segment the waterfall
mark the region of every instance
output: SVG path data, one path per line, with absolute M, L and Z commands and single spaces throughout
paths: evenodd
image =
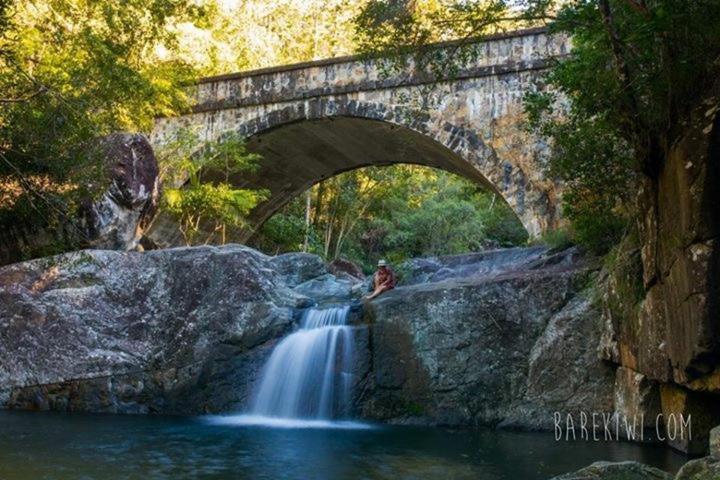
M 350 415 L 351 393 L 353 381 L 353 327 L 347 324 L 349 306 L 322 309 L 311 308 L 305 311 L 300 323 L 300 328 L 279 342 L 262 370 L 260 381 L 256 388 L 248 414 L 218 419 L 213 423 L 301 427 L 310 426 L 352 428 L 365 428 L 361 423 L 333 421 Z
M 340 414 L 346 414 L 349 391 L 351 384 L 349 370 L 352 366 L 352 327 L 347 325 L 349 306 L 323 309 L 309 309 L 304 313 L 301 323 L 301 328 L 284 339 L 276 346 L 263 370 L 262 378 L 251 409 L 251 414 L 272 417 L 318 419 L 328 420 Z

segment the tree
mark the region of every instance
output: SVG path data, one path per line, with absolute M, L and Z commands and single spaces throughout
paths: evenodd
M 371 167 L 347 172 L 317 184 L 309 193 L 312 201 L 311 218 L 308 239 L 309 250 L 330 260 L 341 257 L 357 262 L 370 271 L 379 258 L 386 257 L 397 263 L 409 257 L 463 253 L 493 246 L 506 246 L 525 243 L 527 234 L 514 213 L 497 195 L 481 190 L 468 180 L 432 168 L 409 165 L 397 165 L 389 167 Z M 307 210 L 304 196 L 292 202 L 267 221 L 253 240 L 255 246 L 271 253 L 297 250 L 303 245 L 305 229 L 304 221 Z
M 159 154 L 163 180 L 166 186 L 163 193 L 162 208 L 176 220 L 187 245 L 215 241 L 224 244 L 229 230 L 235 230 L 245 226 L 245 218 L 256 205 L 268 196 L 264 191 L 233 188 L 231 181 L 233 176 L 256 169 L 260 159 L 259 155 L 247 152 L 243 138 L 234 133 L 215 141 L 201 142 L 197 135 L 187 132 L 180 132 L 175 140 L 169 143 Z
M 373 0 L 363 10 L 357 21 L 362 49 L 370 53 L 393 54 L 403 59 L 414 58 L 419 68 L 426 68 L 431 73 L 453 71 L 444 66 L 447 62 L 464 60 L 454 52 L 472 52 L 471 47 L 465 48 L 477 34 L 538 23 L 547 24 L 552 32 L 563 32 L 572 36 L 573 50 L 570 56 L 556 65 L 547 79 L 556 95 L 529 95 L 528 100 L 529 125 L 552 139 L 555 153 L 549 162 L 550 174 L 560 176 L 566 183 L 565 210 L 581 240 L 597 251 L 605 251 L 622 235 L 622 226 L 631 209 L 627 208 L 637 175 L 643 175 L 652 181 L 661 169 L 670 146 L 683 132 L 683 122 L 717 78 L 720 62 L 720 3 L 714 0 L 683 1 L 677 0 L 586 0 L 556 1 L 530 0 L 515 2 L 497 0 L 451 2 L 448 7 L 425 19 L 417 13 L 416 3 L 391 0 Z M 449 38 L 459 39 L 457 46 L 447 55 L 427 46 L 429 42 Z M 570 100 L 570 110 L 562 116 L 553 115 L 558 93 Z
M 170 27 L 177 22 L 198 21 L 205 15 L 205 11 L 190 0 L 103 0 L 37 0 L 22 2 L 2 2 L 0 11 L 0 112 L 0 221 L 5 227 L 24 225 L 31 229 L 73 228 L 76 221 L 75 213 L 81 201 L 102 193 L 103 159 L 92 148 L 94 138 L 119 130 L 149 131 L 155 116 L 172 114 L 185 108 L 186 98 L 182 84 L 195 76 L 192 66 L 178 60 L 161 62 L 155 53 L 159 45 L 172 50 L 177 39 Z M 70 248 L 74 245 L 62 245 L 61 249 Z

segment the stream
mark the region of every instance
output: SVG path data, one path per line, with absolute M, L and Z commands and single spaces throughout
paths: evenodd
M 0 411 L 0 480 L 59 480 L 178 479 L 182 478 L 235 479 L 342 480 L 346 479 L 499 480 L 539 480 L 577 469 L 598 460 L 637 460 L 674 472 L 685 459 L 664 447 L 624 443 L 556 442 L 552 432 L 524 433 L 490 429 L 456 430 L 441 428 L 400 427 L 364 424 L 365 428 L 275 428 L 218 424 L 215 417 L 188 417 L 132 415 L 72 414 Z
M 347 324 L 348 306 L 306 310 L 298 329 L 279 342 L 266 362 L 249 407 L 236 414 L 193 417 L 161 416 L 130 416 L 0 411 L 0 480 L 50 479 L 175 479 L 179 478 L 336 480 L 343 479 L 456 479 L 509 479 L 538 480 L 577 469 L 600 459 L 610 461 L 637 460 L 670 471 L 678 470 L 684 459 L 662 447 L 615 442 L 604 443 L 555 441 L 553 432 L 529 433 L 501 431 L 488 428 L 467 430 L 380 425 L 351 418 L 352 391 L 349 377 L 353 360 L 352 339 L 354 327 Z

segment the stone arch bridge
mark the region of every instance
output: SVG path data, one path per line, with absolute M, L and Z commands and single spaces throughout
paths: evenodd
M 440 168 L 473 179 L 498 193 L 508 203 L 532 237 L 556 226 L 559 219 L 557 184 L 543 175 L 541 164 L 548 151 L 547 145 L 524 130 L 522 101 L 525 93 L 542 85 L 542 76 L 552 61 L 569 53 L 569 41 L 565 36 L 551 35 L 541 28 L 487 37 L 473 44 L 474 56 L 446 79 L 430 79 L 409 65 L 406 71 L 393 74 L 383 73 L 383 60 L 344 57 L 201 79 L 193 90 L 193 111 L 183 116 L 157 119 L 151 140 L 155 146 L 164 144 L 180 129 L 191 128 L 207 139 L 216 139 L 235 131 L 248 138 L 248 148 L 264 157 L 258 172 L 233 178 L 234 184 L 248 188 L 267 188 L 271 197 L 251 213 L 250 223 L 256 228 L 286 203 L 317 182 L 349 170 L 366 166 L 411 163 Z M 169 220 L 161 217 L 155 221 L 148 235 L 160 246 L 180 243 L 179 233 Z M 454 48 L 451 43 L 436 48 Z

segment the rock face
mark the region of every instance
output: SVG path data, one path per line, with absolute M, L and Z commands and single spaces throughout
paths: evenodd
M 160 194 L 158 165 L 152 148 L 147 138 L 140 134 L 115 133 L 99 140 L 96 153 L 103 158 L 109 173 L 110 186 L 98 201 L 85 204 L 83 215 L 84 227 L 89 247 L 116 250 L 129 250 L 135 248 L 141 237 L 143 229 L 147 227 L 158 207 Z
M 598 359 L 594 346 L 600 337 L 600 316 L 589 300 L 579 294 L 593 270 L 583 262 L 571 262 L 572 250 L 549 262 L 552 255 L 542 255 L 543 251 L 531 249 L 527 252 L 507 251 L 509 268 L 496 268 L 490 276 L 482 257 L 458 262 L 458 257 L 414 261 L 406 277 L 411 285 L 397 288 L 373 301 L 365 309 L 371 323 L 373 370 L 363 408 L 364 415 L 388 421 L 458 425 L 485 424 L 531 428 L 550 428 L 555 410 L 573 414 L 577 409 L 611 412 L 613 372 Z M 443 271 L 441 282 L 416 283 L 437 277 Z M 456 264 L 459 277 L 453 279 L 450 264 Z M 468 265 L 474 265 L 478 274 L 474 275 Z M 504 263 L 496 258 L 491 263 Z
M 606 462 L 596 462 L 589 466 L 575 472 L 555 477 L 551 480 L 672 480 L 672 475 L 656 468 L 639 463 L 630 461 L 626 462 Z
M 603 357 L 621 366 L 629 377 L 639 373 L 643 378 L 641 390 L 660 392 L 662 404 L 660 409 L 666 421 L 669 415 L 692 417 L 693 440 L 669 442 L 674 448 L 696 455 L 705 453 L 710 428 L 720 423 L 720 268 L 720 210 L 720 191 L 717 187 L 720 176 L 720 81 L 687 123 L 685 136 L 673 144 L 657 176 L 644 179 L 638 200 L 640 214 L 636 232 L 625 240 L 616 253 L 616 261 L 606 280 L 604 299 L 604 330 L 601 345 Z M 643 400 L 625 386 L 618 383 L 617 399 L 627 406 Z M 629 408 L 643 410 L 644 406 L 636 405 Z
M 307 254 L 288 254 L 272 257 L 240 245 L 220 247 L 193 247 L 144 252 L 84 251 L 2 267 L 0 276 L 0 407 L 70 411 L 195 413 L 235 411 L 246 405 L 263 365 L 277 341 L 295 326 L 304 308 L 315 304 L 348 303 L 362 284 L 333 276 L 319 257 Z M 571 413 L 579 408 L 611 411 L 613 375 L 586 346 L 597 344 L 599 333 L 598 313 L 591 301 L 580 293 L 594 270 L 571 251 L 555 254 L 535 249 L 530 252 L 507 251 L 510 264 L 523 257 L 515 269 L 494 269 L 491 275 L 477 258 L 432 259 L 436 264 L 455 264 L 461 277 L 402 286 L 367 304 L 354 303 L 350 320 L 357 325 L 354 379 L 358 391 L 357 413 L 382 420 L 460 425 L 494 423 L 527 428 L 548 428 L 555 410 Z
M 317 258 L 271 258 L 243 246 L 183 248 L 142 253 L 102 251 L 83 251 L 0 268 L 0 400 L 0 405 L 11 408 L 117 412 L 157 412 L 188 413 L 228 411 L 243 404 L 274 342 L 292 327 L 301 309 L 314 301 L 292 290 L 286 279 L 300 280 L 313 273 L 325 272 Z

